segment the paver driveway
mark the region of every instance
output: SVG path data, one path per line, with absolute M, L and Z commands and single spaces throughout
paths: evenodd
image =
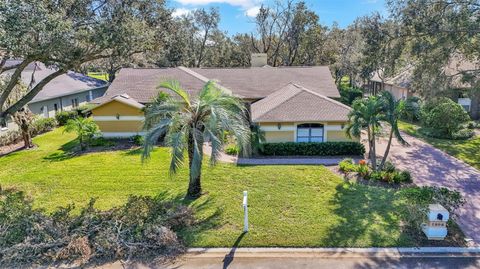
M 394 138 L 389 156 L 390 160 L 399 168 L 409 170 L 413 177 L 414 182 L 418 185 L 437 186 L 441 186 L 456 190 L 462 193 L 468 202 L 460 209 L 458 222 L 467 237 L 473 239 L 476 245 L 480 245 L 480 171 L 461 161 L 435 148 L 429 144 L 406 134 L 402 135 L 410 145 L 408 146 L 401 146 Z M 387 142 L 384 138 L 379 140 L 377 146 L 377 154 L 383 155 Z

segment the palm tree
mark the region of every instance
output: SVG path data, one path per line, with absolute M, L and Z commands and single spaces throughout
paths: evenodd
M 390 149 L 393 136 L 403 145 L 408 144 L 403 138 L 398 127 L 398 121 L 402 112 L 402 107 L 401 102 L 395 100 L 394 96 L 388 91 L 383 91 L 380 95 L 379 100 L 382 106 L 382 115 L 381 120 L 389 124 L 390 126 L 390 130 L 388 143 L 380 165 L 378 169 L 382 170 L 387 159 Z
M 149 157 L 153 147 L 161 137 L 165 136 L 165 142 L 171 149 L 170 175 L 174 175 L 183 163 L 185 149 L 188 155 L 189 175 L 189 184 L 186 198 L 193 199 L 198 198 L 201 194 L 201 172 L 203 156 L 202 146 L 205 141 L 210 141 L 212 146 L 212 153 L 210 159 L 210 164 L 215 165 L 224 144 L 223 136 L 226 131 L 234 136 L 239 148 L 243 154 L 248 155 L 250 132 L 248 124 L 246 107 L 241 100 L 221 90 L 211 81 L 205 84 L 201 90 L 198 97 L 191 98 L 181 87 L 178 81 L 165 81 L 159 87 L 168 89 L 175 93 L 180 98 L 175 98 L 162 94 L 150 105 L 145 108 L 145 123 L 144 127 L 147 131 L 142 158 L 144 160 Z
M 68 120 L 65 126 L 65 132 L 77 132 L 77 138 L 80 144 L 81 150 L 86 150 L 87 142 L 92 139 L 95 135 L 99 133 L 98 125 L 89 118 L 78 117 L 78 118 Z
M 352 109 L 348 115 L 349 121 L 346 128 L 346 133 L 349 138 L 353 137 L 360 137 L 362 129 L 367 129 L 368 140 L 369 148 L 369 156 L 373 170 L 376 171 L 377 167 L 376 160 L 376 152 L 375 141 L 377 132 L 380 127 L 381 117 L 381 113 L 382 105 L 376 96 L 371 96 L 363 99 L 358 99 L 354 101 L 352 105 Z

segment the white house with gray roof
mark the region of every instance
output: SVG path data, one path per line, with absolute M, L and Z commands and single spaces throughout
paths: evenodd
M 109 84 L 108 82 L 89 77 L 85 75 L 71 71 L 67 73 L 59 76 L 47 83 L 40 93 L 35 96 L 28 104 L 29 109 L 35 114 L 46 118 L 55 117 L 56 113 L 63 111 L 68 111 L 85 104 L 97 98 L 103 96 Z M 31 64 L 25 68 L 21 75 L 22 82 L 27 85 L 30 85 L 33 75 L 33 86 L 52 73 L 55 72 L 55 68 L 50 68 L 39 62 Z M 18 129 L 11 119 L 0 126 L 0 135 L 8 131 Z M 7 62 L 7 65 L 13 65 L 18 62 L 13 60 Z M 8 72 L 4 72 L 8 75 L 14 70 Z

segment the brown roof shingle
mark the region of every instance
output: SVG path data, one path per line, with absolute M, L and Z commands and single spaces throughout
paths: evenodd
M 285 67 L 277 68 L 271 67 L 249 68 L 197 68 L 187 69 L 183 67 L 175 68 L 141 69 L 125 68 L 120 71 L 116 78 L 107 90 L 105 97 L 95 100 L 96 103 L 102 102 L 106 98 L 121 94 L 127 94 L 141 103 L 148 103 L 158 92 L 157 86 L 163 81 L 170 79 L 178 80 L 183 88 L 190 94 L 196 95 L 205 83 L 204 77 L 210 80 L 215 80 L 221 87 L 231 91 L 237 96 L 248 99 L 260 99 L 265 97 L 284 85 L 288 83 L 295 82 L 302 84 L 320 94 L 331 97 L 339 97 L 339 93 L 327 66 L 316 66 L 314 67 Z
M 260 101 L 253 103 L 251 107 L 252 119 L 253 122 L 281 122 L 336 121 L 348 121 L 348 114 L 351 108 L 339 102 L 294 83 L 290 83 Z

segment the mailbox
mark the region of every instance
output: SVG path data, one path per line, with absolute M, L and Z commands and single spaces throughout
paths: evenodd
M 447 222 L 449 218 L 449 213 L 442 205 L 438 204 L 431 204 L 428 209 L 427 218 L 428 222 L 422 224 L 422 229 L 425 234 L 429 240 L 444 240 L 447 234 Z

